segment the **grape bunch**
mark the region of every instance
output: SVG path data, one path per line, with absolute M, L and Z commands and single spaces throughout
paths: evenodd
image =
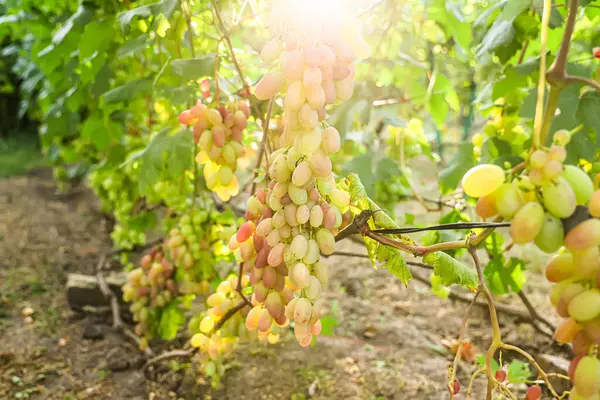
M 307 36 L 295 30 L 293 25 L 298 19 L 283 22 L 288 25 L 284 32 L 275 30 L 276 37 L 267 43 L 260 54 L 264 62 L 271 63 L 280 60 L 281 68 L 270 71 L 256 84 L 255 95 L 259 100 L 270 99 L 285 89 L 284 105 L 285 125 L 280 141 L 282 147 L 271 154 L 266 187 L 262 187 L 248 200 L 246 215 L 247 220 L 229 242 L 254 288 L 252 299 L 253 306 L 246 318 L 246 328 L 250 331 L 258 330 L 258 337 L 273 343 L 279 341 L 279 331 L 293 321 L 295 337 L 302 346 L 310 345 L 313 337 L 321 332 L 321 306 L 318 301 L 329 279 L 328 265 L 321 257 L 321 253 L 329 256 L 335 249 L 335 235 L 343 222 L 343 213 L 349 209 L 350 197 L 347 192 L 337 189 L 333 176 L 330 156 L 340 150 L 340 136 L 338 131 L 321 123 L 325 117 L 325 105 L 349 99 L 353 94 L 354 62 L 356 53 L 364 50 L 365 43 L 340 31 L 342 26 L 331 24 L 318 35 L 316 40 L 305 40 Z M 284 15 L 298 17 L 287 10 Z M 357 43 L 363 47 L 352 47 Z
M 218 378 L 224 374 L 224 367 L 221 361 L 223 357 L 229 355 L 233 350 L 239 339 L 246 339 L 250 337 L 245 325 L 245 317 L 249 311 L 246 306 L 240 312 L 227 319 L 223 325 L 215 331 L 215 327 L 219 322 L 235 305 L 239 303 L 242 299 L 236 290 L 237 280 L 236 276 L 231 276 L 218 285 L 215 292 L 209 296 L 206 302 L 208 308 L 205 314 L 193 317 L 190 321 L 188 327 L 192 334 L 190 342 L 192 346 L 200 349 L 200 361 L 204 373 L 213 379 L 213 384 L 218 384 Z M 241 283 L 243 288 L 249 287 L 249 277 L 243 276 Z
M 250 109 L 247 101 L 243 100 L 226 106 L 221 105 L 216 108 L 210 108 L 198 101 L 191 109 L 183 111 L 179 116 L 179 123 L 186 125 L 193 125 L 193 133 L 195 142 L 199 145 L 200 150 L 196 157 L 196 161 L 204 166 L 204 175 L 208 188 L 216 193 L 222 200 L 226 201 L 239 192 L 239 183 L 235 174 L 238 158 L 244 155 L 245 151 L 242 144 L 243 132 L 247 128 Z
M 236 230 L 235 219 L 230 213 L 220 213 L 215 210 L 193 209 L 176 220 L 176 225 L 170 229 L 163 243 L 141 259 L 140 267 L 130 272 L 128 282 L 123 286 L 124 300 L 132 303 L 130 308 L 137 323 L 136 334 L 150 338 L 156 335 L 162 311 L 175 298 L 191 294 L 207 294 L 210 290 L 209 281 L 217 275 L 215 269 L 218 262 L 232 262 L 233 257 L 226 244 L 229 237 Z
M 550 300 L 563 320 L 555 332 L 555 339 L 561 343 L 571 343 L 577 357 L 572 361 L 569 374 L 574 384 L 570 399 L 586 399 L 597 398 L 600 394 L 600 363 L 596 349 L 600 342 L 600 191 L 595 189 L 594 183 L 587 173 L 576 166 L 563 164 L 567 155 L 564 146 L 570 141 L 570 132 L 565 130 L 555 132 L 553 145 L 547 149 L 539 149 L 531 153 L 526 163 L 526 174 L 515 177 L 507 184 L 505 171 L 498 166 L 486 164 L 472 168 L 463 178 L 463 188 L 466 194 L 479 198 L 476 207 L 477 215 L 486 218 L 498 215 L 511 221 L 510 232 L 514 243 L 523 244 L 533 241 L 543 252 L 556 253 L 546 267 L 546 278 L 555 284 L 551 291 Z
M 131 220 L 135 202 L 139 198 L 138 185 L 134 177 L 135 175 L 130 166 L 126 166 L 121 169 L 109 169 L 111 170 L 100 169 L 90 172 L 89 183 L 100 199 L 103 210 L 114 214 L 117 223 L 111 233 L 111 238 L 118 248 L 127 249 L 131 249 L 136 245 L 145 244 L 146 237 L 144 232 L 129 226 L 129 221 Z
M 130 310 L 136 323 L 135 331 L 138 336 L 143 336 L 140 346 L 143 350 L 147 345 L 147 341 L 155 335 L 157 328 L 157 322 L 156 313 L 179 295 L 178 284 L 174 281 L 175 266 L 167 258 L 160 248 L 155 248 L 141 259 L 140 266 L 129 273 L 127 282 L 123 287 L 123 297 L 126 302 L 131 302 Z

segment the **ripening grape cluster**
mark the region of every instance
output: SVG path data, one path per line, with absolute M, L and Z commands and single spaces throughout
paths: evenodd
M 596 190 L 594 183 L 587 173 L 576 166 L 563 164 L 567 155 L 564 146 L 570 141 L 570 133 L 564 129 L 555 133 L 553 145 L 549 148 L 536 150 L 528 157 L 526 174 L 515 177 L 511 182 L 505 182 L 507 176 L 501 168 L 493 165 L 480 165 L 469 171 L 463 179 L 463 188 L 468 195 L 479 198 L 476 208 L 477 214 L 485 218 L 499 215 L 511 222 L 510 232 L 514 242 L 521 244 L 533 241 L 542 251 L 549 253 L 558 252 L 546 266 L 546 278 L 555 284 L 551 291 L 550 298 L 559 315 L 564 318 L 555 333 L 555 339 L 561 343 L 571 343 L 577 357 L 572 361 L 569 374 L 574 384 L 570 399 L 597 399 L 600 395 L 600 363 L 596 349 L 600 342 L 600 190 Z M 569 219 L 577 211 L 578 217 L 574 225 Z
M 131 219 L 135 202 L 139 195 L 137 191 L 137 184 L 131 176 L 132 172 L 129 165 L 122 169 L 100 170 L 91 171 L 89 181 L 90 185 L 100 199 L 103 209 L 108 212 L 112 211 L 117 222 L 110 237 L 118 248 L 128 249 L 132 248 L 136 245 L 145 243 L 146 237 L 144 232 L 129 227 L 127 222 Z
M 275 36 L 261 51 L 261 59 L 267 63 L 280 63 L 259 81 L 255 90 L 256 97 L 262 101 L 271 98 L 284 91 L 285 128 L 279 143 L 284 146 L 269 155 L 270 164 L 267 176 L 267 186 L 260 189 L 248 199 L 246 221 L 229 243 L 247 273 L 254 288 L 252 299 L 253 306 L 246 318 L 246 328 L 251 331 L 258 330 L 258 337 L 275 344 L 279 339 L 279 330 L 293 321 L 295 337 L 302 346 L 307 346 L 321 330 L 319 298 L 328 281 L 328 265 L 321 257 L 321 253 L 328 255 L 334 251 L 336 233 L 343 223 L 342 213 L 348 209 L 350 198 L 347 192 L 337 189 L 334 181 L 330 156 L 340 149 L 340 134 L 335 128 L 322 126 L 326 105 L 349 99 L 353 94 L 354 62 L 357 53 L 364 53 L 367 45 L 357 37 L 354 28 L 342 32 L 342 27 L 333 23 L 302 35 L 294 29 L 295 23 L 304 20 L 297 15 L 276 7 L 271 17 L 282 23 L 274 28 Z M 308 35 L 319 32 L 314 40 L 307 40 Z M 284 32 L 277 29 L 284 25 L 288 28 Z
M 250 109 L 247 101 L 242 100 L 238 102 L 211 108 L 198 101 L 191 109 L 183 111 L 179 116 L 180 123 L 187 125 L 193 125 L 193 133 L 195 142 L 199 145 L 199 152 L 196 157 L 196 161 L 204 166 L 204 175 L 208 188 L 216 193 L 222 200 L 226 201 L 239 192 L 239 183 L 235 174 L 238 158 L 244 155 L 245 150 L 242 144 L 243 133 L 247 126 L 250 113 Z
M 165 306 L 173 299 L 179 295 L 178 286 L 174 279 L 175 267 L 159 248 L 155 248 L 141 259 L 140 266 L 129 273 L 127 282 L 123 287 L 123 297 L 126 302 L 131 302 L 130 310 L 136 323 L 135 331 L 138 336 L 145 336 L 139 346 L 146 347 L 148 339 L 153 338 L 155 331 L 155 319 L 152 315 L 156 310 Z
M 245 325 L 245 317 L 249 311 L 246 306 L 240 312 L 227 319 L 219 329 L 215 331 L 215 327 L 226 314 L 243 299 L 235 289 L 237 284 L 237 277 L 231 276 L 218 285 L 215 292 L 209 296 L 206 302 L 208 308 L 206 314 L 193 317 L 188 326 L 193 335 L 191 339 L 192 346 L 200 349 L 200 359 L 203 371 L 209 377 L 217 378 L 224 374 L 224 368 L 220 360 L 231 353 L 239 339 L 245 339 L 250 337 Z M 242 288 L 249 287 L 249 281 L 245 275 L 242 279 Z
M 123 286 L 124 301 L 132 303 L 130 308 L 137 323 L 136 334 L 150 338 L 155 335 L 162 308 L 176 297 L 191 294 L 204 294 L 210 291 L 209 280 L 216 276 L 215 266 L 218 261 L 232 261 L 232 255 L 225 242 L 236 228 L 234 220 L 215 210 L 210 211 L 197 209 L 192 209 L 177 220 L 176 226 L 170 229 L 162 244 L 141 259 L 140 267 L 130 272 L 128 282 Z

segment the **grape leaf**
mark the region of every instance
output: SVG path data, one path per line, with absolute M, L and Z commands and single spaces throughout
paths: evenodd
M 105 92 L 102 96 L 105 105 L 106 104 L 128 101 L 134 99 L 136 96 L 150 93 L 152 89 L 152 79 L 149 77 L 131 81 Z
M 90 140 L 95 145 L 98 150 L 105 150 L 112 144 L 117 142 L 123 134 L 121 126 L 110 119 L 105 119 L 96 114 L 84 122 L 81 133 L 81 136 Z
M 498 19 L 503 20 L 508 20 L 512 21 L 517 17 L 524 11 L 528 9 L 532 6 L 532 0 L 509 0 L 504 7 L 498 18 Z
M 80 63 L 92 56 L 95 52 L 104 53 L 112 43 L 110 39 L 114 36 L 113 20 L 109 19 L 102 20 L 93 21 L 85 26 L 85 28 L 79 40 L 79 57 Z
M 179 301 L 175 300 L 167 304 L 162 310 L 160 314 L 160 320 L 158 328 L 158 332 L 161 337 L 166 340 L 171 340 L 175 338 L 180 328 L 185 323 L 185 318 L 184 311 L 179 306 Z
M 476 357 L 476 361 L 479 365 L 481 367 L 485 367 L 486 359 L 486 355 L 480 355 Z M 491 360 L 492 373 L 496 374 L 494 373 L 501 368 L 498 363 L 495 359 Z
M 118 14 L 117 18 L 120 24 L 123 33 L 128 33 L 132 20 L 136 17 L 144 19 L 153 16 L 157 16 L 162 14 L 169 19 L 179 4 L 179 0 L 164 0 L 158 2 L 138 7 Z
M 134 39 L 129 40 L 122 44 L 117 50 L 117 57 L 122 58 L 136 53 L 145 49 L 149 42 L 149 36 L 146 34 L 142 34 Z
M 354 172 L 360 177 L 360 181 L 364 186 L 367 196 L 371 196 L 375 194 L 375 184 L 376 180 L 373 171 L 372 163 L 373 159 L 372 155 L 367 153 L 356 157 L 354 157 L 343 165 L 342 170 L 346 173 Z
M 321 335 L 329 336 L 333 336 L 335 328 L 339 325 L 339 323 L 336 318 L 335 318 L 331 316 L 326 316 L 328 317 L 324 317 L 320 318 L 322 328 L 321 329 Z
M 477 274 L 474 270 L 467 267 L 444 252 L 434 252 L 423 257 L 423 262 L 426 264 L 434 267 L 434 274 L 441 278 L 441 283 L 447 286 L 455 283 L 473 290 L 477 288 L 478 284 Z
M 214 67 L 215 54 L 211 53 L 199 58 L 177 59 L 171 60 L 170 63 L 172 72 L 184 79 L 186 81 L 198 79 L 198 78 L 212 74 Z
M 532 372 L 528 363 L 523 362 L 515 360 L 509 364 L 507 378 L 510 383 L 525 383 L 530 377 Z
M 94 15 L 94 9 L 90 7 L 90 3 L 83 2 L 78 8 L 74 14 L 66 20 L 64 24 L 55 32 L 52 39 L 52 43 L 55 45 L 62 43 L 67 36 L 71 31 L 74 28 L 78 29 L 87 24 L 93 19 Z
M 485 246 L 490 256 L 490 261 L 485 267 L 483 272 L 486 282 L 493 294 L 508 294 L 511 290 L 516 293 L 520 291 L 525 282 L 524 269 L 524 262 L 520 259 L 513 257 L 507 260 L 503 252 L 504 239 L 501 234 L 495 232 L 487 238 L 485 242 Z
M 473 144 L 470 142 L 465 142 L 460 144 L 457 152 L 453 157 L 446 168 L 440 172 L 440 189 L 443 194 L 445 194 L 456 189 L 465 173 L 476 164 L 473 155 Z
M 584 124 L 586 129 L 590 129 L 596 131 L 596 142 L 600 144 L 600 95 L 595 91 L 587 91 L 580 98 L 576 114 L 579 121 Z

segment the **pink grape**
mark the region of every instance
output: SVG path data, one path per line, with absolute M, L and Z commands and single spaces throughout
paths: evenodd
M 546 267 L 546 278 L 551 282 L 559 282 L 569 278 L 575 273 L 576 268 L 573 262 L 573 256 L 569 253 L 565 253 L 554 256 Z
M 565 238 L 565 246 L 571 250 L 582 250 L 594 246 L 600 245 L 600 219 L 593 218 L 585 221 L 579 224 L 568 233 Z
M 294 81 L 288 88 L 288 90 L 284 102 L 286 109 L 294 111 L 298 111 L 306 99 L 306 94 L 304 86 L 301 81 Z
M 284 74 L 287 79 L 294 81 L 301 80 L 303 76 L 304 68 L 304 57 L 303 52 L 298 50 L 294 50 L 286 53 L 285 57 L 284 66 Z
M 273 318 L 270 314 L 269 312 L 266 308 L 261 310 L 261 312 L 258 323 L 258 330 L 264 332 L 268 331 L 271 327 L 272 321 L 273 323 Z
M 310 179 L 312 175 L 310 166 L 307 161 L 303 161 L 298 164 L 292 175 L 292 182 L 295 186 L 300 187 L 305 185 Z M 288 189 L 289 191 L 289 186 Z
M 274 70 L 266 74 L 258 83 L 255 89 L 255 96 L 260 100 L 266 100 L 274 96 L 282 89 L 285 79 L 282 73 L 276 70 Z
M 337 98 L 337 91 L 335 83 L 331 80 L 324 80 L 322 84 L 322 88 L 324 92 L 325 104 L 334 104 Z
M 339 81 L 335 81 L 336 98 L 341 101 L 347 101 L 352 97 L 354 89 L 353 82 L 350 76 L 345 79 Z
M 250 311 L 246 317 L 246 328 L 251 331 L 257 329 L 262 310 L 260 307 L 253 307 Z
M 262 279 L 264 286 L 270 289 L 274 288 L 277 277 L 277 275 L 274 268 L 270 267 L 267 267 L 263 269 L 263 274 Z
M 322 81 L 322 73 L 320 69 L 316 67 L 312 67 L 304 70 L 303 77 L 303 83 L 306 85 L 320 85 Z
M 566 318 L 568 319 L 563 320 L 557 328 L 554 335 L 555 340 L 560 343 L 565 344 L 571 342 L 579 331 L 582 329 L 582 326 L 578 324 L 575 320 L 571 318 Z
M 328 154 L 332 154 L 338 152 L 340 148 L 340 135 L 335 127 L 328 127 L 322 131 L 322 137 L 321 148 Z
M 308 287 L 309 281 L 309 275 L 310 277 L 309 271 L 305 264 L 301 263 L 297 263 L 293 266 L 292 273 L 294 280 L 299 287 L 304 288 Z
M 308 323 L 311 316 L 312 310 L 312 305 L 310 301 L 306 298 L 299 298 L 296 303 L 294 309 L 294 321 L 299 325 L 303 325 Z
M 266 306 L 270 315 L 274 318 L 278 318 L 284 311 L 284 306 L 278 293 L 276 292 L 271 292 L 266 299 Z
M 266 237 L 272 230 L 273 229 L 272 218 L 267 218 L 259 222 L 259 223 L 256 228 L 256 233 L 262 237 Z
M 530 159 L 530 163 L 533 168 L 535 168 L 542 169 L 548 160 L 548 155 L 545 151 L 541 150 L 536 150 L 531 154 Z
M 513 241 L 518 244 L 524 244 L 533 240 L 541 230 L 544 220 L 544 209 L 538 202 L 532 202 L 524 205 L 515 215 L 511 223 L 510 231 Z
M 565 161 L 566 157 L 566 151 L 564 147 L 558 146 L 553 146 L 549 149 L 548 154 L 548 156 L 549 160 L 553 160 L 557 161 L 561 163 Z
M 271 249 L 268 255 L 267 261 L 269 266 L 273 267 L 277 267 L 279 265 L 283 263 L 283 256 L 285 249 L 285 244 L 283 243 L 278 243 Z
M 321 85 L 305 85 L 305 90 L 306 100 L 310 107 L 314 109 L 322 109 L 326 102 L 326 93 Z
M 309 155 L 308 160 L 309 165 L 315 176 L 320 177 L 326 177 L 330 175 L 332 170 L 332 163 L 330 158 L 323 151 L 319 149 L 314 153 Z
M 555 160 L 549 160 L 544 166 L 542 170 L 546 178 L 552 180 L 559 176 L 563 171 L 563 167 L 561 163 Z
M 298 114 L 298 118 L 301 126 L 306 129 L 313 129 L 317 127 L 318 123 L 318 115 L 317 111 L 312 108 L 309 104 L 305 103 L 300 107 Z

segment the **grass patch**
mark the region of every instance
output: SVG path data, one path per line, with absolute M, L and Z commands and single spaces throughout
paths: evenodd
M 0 177 L 3 178 L 12 176 L 21 175 L 32 169 L 48 165 L 48 161 L 41 152 L 38 141 L 36 136 L 24 133 L 18 136 L 13 136 L 6 139 L 0 139 Z

